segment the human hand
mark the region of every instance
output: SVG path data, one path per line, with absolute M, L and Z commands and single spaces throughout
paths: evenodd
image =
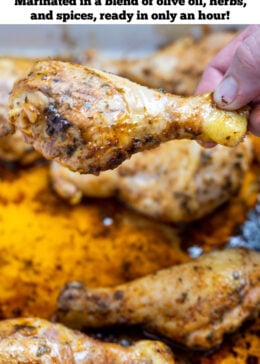
M 237 110 L 251 102 L 252 108 L 249 119 L 249 130 L 260 137 L 260 25 L 254 25 L 248 27 L 235 38 L 214 57 L 207 67 L 197 88 L 196 94 L 214 90 L 214 100 L 219 107 L 228 110 Z

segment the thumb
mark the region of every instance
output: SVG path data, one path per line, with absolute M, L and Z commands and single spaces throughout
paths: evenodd
M 228 69 L 223 79 L 214 92 L 214 102 L 222 108 L 230 110 L 234 110 L 244 106 L 255 99 L 260 95 L 260 29 L 258 29 L 252 33 L 240 44 L 235 53 Z

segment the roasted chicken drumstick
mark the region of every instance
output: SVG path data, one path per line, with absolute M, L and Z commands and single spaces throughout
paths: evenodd
M 171 352 L 169 348 L 161 342 L 153 341 L 141 341 L 129 347 L 124 347 L 117 344 L 105 343 L 93 339 L 81 333 L 69 329 L 59 324 L 54 324 L 42 319 L 32 318 L 21 318 L 6 320 L 0 322 L 0 360 L 1 364 L 86 364 L 174 364 L 174 360 Z
M 242 140 L 246 132 L 248 111 L 229 112 L 218 109 L 214 106 L 211 94 L 185 98 L 168 94 L 150 89 L 114 75 L 70 63 L 57 61 L 39 61 L 33 68 L 27 78 L 17 82 L 12 91 L 10 99 L 11 110 L 10 115 L 11 121 L 17 129 L 22 131 L 30 143 L 48 159 L 53 159 L 76 171 L 96 174 L 103 170 L 114 168 L 134 153 L 157 146 L 162 142 L 172 139 L 193 139 L 216 142 L 228 146 L 234 146 Z
M 82 283 L 72 282 L 66 286 L 59 297 L 57 317 L 59 321 L 75 327 L 98 327 L 116 325 L 131 325 L 140 324 L 144 326 L 146 330 L 162 335 L 190 347 L 202 349 L 209 349 L 219 344 L 222 340 L 225 333 L 231 332 L 238 328 L 244 320 L 257 314 L 260 309 L 260 253 L 238 249 L 227 249 L 220 252 L 215 252 L 204 255 L 194 261 L 179 265 L 113 288 L 107 288 L 87 289 Z
M 57 163 L 52 163 L 50 173 L 53 187 L 59 195 L 74 204 L 80 201 L 83 196 L 100 197 L 116 196 L 133 208 L 149 216 L 166 221 L 173 222 L 191 221 L 202 217 L 209 213 L 236 194 L 243 182 L 245 173 L 249 169 L 252 158 L 251 144 L 248 137 L 235 148 L 229 148 L 219 145 L 214 148 L 206 149 L 200 146 L 197 142 L 188 140 L 176 140 L 165 143 L 154 149 L 135 154 L 131 159 L 126 161 L 115 169 L 102 172 L 98 176 L 73 172 Z

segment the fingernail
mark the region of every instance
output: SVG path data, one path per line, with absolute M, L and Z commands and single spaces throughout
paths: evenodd
M 219 84 L 214 93 L 214 99 L 216 103 L 223 106 L 231 104 L 235 99 L 238 93 L 238 86 L 237 81 L 232 77 L 230 76 L 226 78 Z

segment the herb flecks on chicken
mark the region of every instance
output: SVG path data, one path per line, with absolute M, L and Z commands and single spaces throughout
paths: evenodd
M 17 129 L 22 131 L 30 143 L 48 159 L 53 159 L 76 171 L 96 174 L 103 170 L 113 169 L 133 154 L 143 150 L 155 147 L 161 143 L 173 139 L 193 139 L 207 141 L 211 141 L 228 146 L 235 146 L 241 141 L 246 133 L 248 109 L 232 112 L 220 110 L 214 105 L 211 94 L 204 94 L 199 96 L 184 98 L 150 89 L 114 75 L 70 63 L 55 61 L 40 61 L 33 68 L 27 78 L 17 82 L 12 91 L 10 99 L 10 119 Z

